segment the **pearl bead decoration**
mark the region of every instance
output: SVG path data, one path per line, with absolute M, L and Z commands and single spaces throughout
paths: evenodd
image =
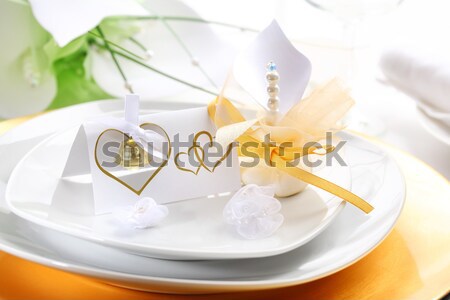
M 194 57 L 192 57 L 191 62 L 192 65 L 196 67 L 198 67 L 200 64 L 200 62 L 198 58 Z
M 149 60 L 154 56 L 154 52 L 151 50 L 146 50 L 144 58 L 146 59 L 144 60 Z
M 125 89 L 132 93 L 133 91 L 132 85 L 128 82 L 125 82 L 124 85 Z
M 269 97 L 267 102 L 267 106 L 269 109 L 268 123 L 275 123 L 276 119 L 279 109 L 279 99 L 278 95 L 280 90 L 278 85 L 279 77 L 276 64 L 273 62 L 269 62 L 266 67 L 266 80 L 268 84 L 267 89 L 266 89 Z

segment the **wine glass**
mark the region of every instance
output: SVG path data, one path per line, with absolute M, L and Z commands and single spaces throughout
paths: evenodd
M 364 27 L 362 24 L 366 18 L 379 16 L 387 13 L 393 10 L 401 4 L 404 0 L 304 0 L 309 4 L 333 15 L 342 22 L 342 43 L 351 53 L 351 57 L 348 64 L 346 72 L 346 79 L 351 87 L 354 83 L 356 70 L 358 66 L 358 60 L 355 52 L 363 44 L 360 40 L 361 34 L 358 34 L 358 30 Z M 351 129 L 373 135 L 379 135 L 383 133 L 385 128 L 382 122 L 374 117 L 370 117 L 363 114 L 359 110 L 354 110 L 349 118 L 348 122 Z

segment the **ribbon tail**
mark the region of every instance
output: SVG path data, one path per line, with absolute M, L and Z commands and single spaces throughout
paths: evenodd
M 358 196 L 343 188 L 329 181 L 297 167 L 287 162 L 277 155 L 273 155 L 272 160 L 277 168 L 286 173 L 292 176 L 305 182 L 320 188 L 337 196 L 357 207 L 363 211 L 367 214 L 371 212 L 374 209 L 373 206 Z

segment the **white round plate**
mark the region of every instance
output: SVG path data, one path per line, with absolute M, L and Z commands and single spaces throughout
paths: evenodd
M 197 259 L 229 259 L 263 257 L 276 255 L 287 252 L 306 243 L 323 231 L 344 207 L 344 201 L 320 189 L 311 186 L 301 193 L 290 197 L 281 199 L 284 222 L 277 232 L 268 238 L 256 240 L 248 240 L 241 237 L 223 221 L 222 211 L 232 194 L 210 196 L 167 204 L 170 214 L 161 226 L 143 230 L 128 229 L 111 214 L 94 215 L 71 211 L 74 202 L 78 206 L 94 202 L 91 184 L 86 184 L 79 188 L 56 193 L 62 171 L 78 127 L 57 134 L 46 139 L 28 153 L 19 163 L 11 174 L 6 193 L 7 204 L 12 211 L 22 218 L 50 229 L 104 245 L 115 247 L 134 254 L 151 257 L 182 260 Z M 348 167 L 339 165 L 335 160 L 331 166 L 318 167 L 316 174 L 349 190 L 351 186 L 351 176 Z
M 85 244 L 98 245 L 85 241 L 75 242 L 75 238 L 52 231 L 42 231 L 42 240 L 52 241 L 60 239 L 58 245 L 77 245 L 73 251 L 80 251 L 89 256 L 84 262 L 73 260 L 73 253 L 48 249 L 45 244 L 27 239 L 22 235 L 31 230 L 27 223 L 6 211 L 4 196 L 4 187 L 7 181 L 0 178 L 0 206 L 5 213 L 0 212 L 0 250 L 31 261 L 51 267 L 96 278 L 106 283 L 134 289 L 170 293 L 213 293 L 231 291 L 246 291 L 289 286 L 314 280 L 336 272 L 361 259 L 380 243 L 391 230 L 399 216 L 404 203 L 405 195 L 403 178 L 395 162 L 380 149 L 364 140 L 346 134 L 342 137 L 347 140 L 347 162 L 351 168 L 353 185 L 352 191 L 371 201 L 376 208 L 368 217 L 348 204 L 342 212 L 323 233 L 307 244 L 291 252 L 269 258 L 219 261 L 192 262 L 169 261 L 147 258 L 137 263 L 131 259 L 137 257 L 124 253 L 122 257 L 111 256 L 110 261 L 117 263 L 110 267 L 95 267 L 95 259 L 102 258 L 99 264 L 105 263 L 108 258 Z M 14 135 L 24 143 L 31 145 L 38 143 L 32 139 L 37 135 L 27 134 L 26 124 L 10 131 L 7 135 Z M 81 117 L 89 111 L 98 109 L 103 111 L 104 102 L 97 102 L 71 108 L 73 115 Z M 50 127 L 49 131 L 57 129 L 50 122 L 47 114 L 34 119 L 36 128 Z M 119 110 L 123 107 L 121 101 L 114 101 L 104 112 Z M 54 111 L 52 118 L 60 117 L 63 112 Z M 140 271 L 139 266 L 142 261 L 149 262 Z M 3 164 L 8 156 L 0 156 L 0 164 Z M 135 274 L 146 269 L 148 276 Z M 3 135 L 0 139 L 0 152 L 4 143 Z M 114 271 L 115 266 L 123 269 Z M 18 159 L 14 158 L 12 163 L 17 163 Z M 65 125 L 63 120 L 58 126 Z M 128 269 L 136 269 L 136 273 Z

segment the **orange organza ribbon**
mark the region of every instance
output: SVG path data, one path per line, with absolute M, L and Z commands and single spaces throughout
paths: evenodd
M 299 155 L 308 154 L 315 150 L 311 148 L 306 150 L 296 146 L 280 148 L 280 144 L 284 141 L 283 136 L 298 143 L 307 141 L 318 140 L 322 137 L 322 133 L 330 129 L 330 124 L 336 124 L 345 112 L 354 104 L 346 92 L 339 88 L 336 82 L 332 81 L 323 88 L 315 91 L 306 99 L 301 101 L 296 105 L 278 122 L 277 126 L 267 126 L 257 119 L 251 120 L 246 120 L 237 108 L 228 100 L 224 97 L 220 96 L 210 103 L 208 107 L 209 116 L 218 128 L 216 135 L 219 143 L 228 144 L 236 140 L 241 145 L 247 142 L 252 142 L 256 144 L 261 144 L 261 132 L 274 133 L 277 142 L 270 152 L 270 165 L 296 178 L 333 194 L 354 205 L 366 213 L 370 213 L 374 208 L 367 202 L 358 196 L 343 188 L 333 183 L 296 166 L 293 162 L 295 152 Z M 264 158 L 264 152 L 262 147 L 256 147 L 253 152 L 260 158 Z M 333 151 L 329 147 L 326 152 Z M 239 156 L 244 156 L 241 150 Z

